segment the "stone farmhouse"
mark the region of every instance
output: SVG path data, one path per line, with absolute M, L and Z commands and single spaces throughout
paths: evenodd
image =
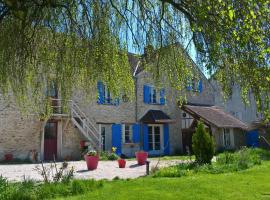
M 184 92 L 187 97 L 187 102 L 180 108 L 177 95 L 181 95 L 168 86 L 156 87 L 149 73 L 144 70 L 139 57 L 133 54 L 129 54 L 129 60 L 135 84 L 135 100 L 129 100 L 124 96 L 117 98 L 112 98 L 105 83 L 98 81 L 96 89 L 97 99 L 87 103 L 78 95 L 74 96 L 69 103 L 69 108 L 68 112 L 62 112 L 60 95 L 55 87 L 50 88 L 48 94 L 52 99 L 53 113 L 49 120 L 41 121 L 38 114 L 24 117 L 13 103 L 9 103 L 0 96 L 0 160 L 7 154 L 12 154 L 14 158 L 25 159 L 29 158 L 32 152 L 37 152 L 39 160 L 46 160 L 79 159 L 81 155 L 81 146 L 85 145 L 91 148 L 104 151 L 110 151 L 112 147 L 117 147 L 117 154 L 129 157 L 133 157 L 136 151 L 143 150 L 149 152 L 150 156 L 183 153 L 191 152 L 191 140 L 198 120 L 204 121 L 205 126 L 214 137 L 217 150 L 230 149 L 237 149 L 246 144 L 245 139 L 245 133 L 248 128 L 245 123 L 215 105 L 216 101 L 215 89 L 196 65 L 194 63 L 194 68 L 200 75 L 197 80 L 193 79 Z

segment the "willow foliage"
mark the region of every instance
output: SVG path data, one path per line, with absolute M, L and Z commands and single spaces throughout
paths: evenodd
M 150 47 L 151 55 L 145 55 L 143 63 L 156 80 L 160 80 L 161 74 L 165 74 L 172 86 L 181 92 L 184 88 L 189 78 L 196 75 L 190 68 L 191 64 L 184 53 L 194 44 L 196 49 L 198 62 L 211 74 L 215 73 L 215 77 L 221 84 L 225 95 L 230 95 L 232 83 L 238 84 L 241 88 L 243 100 L 248 103 L 248 94 L 252 92 L 255 97 L 258 108 L 267 116 L 269 112 L 269 92 L 270 80 L 269 61 L 270 47 L 269 34 L 270 4 L 269 0 L 176 0 L 45 0 L 24 1 L 12 0 L 1 0 L 0 5 L 0 91 L 6 94 L 10 91 L 15 94 L 17 101 L 26 107 L 27 101 L 31 98 L 31 104 L 38 108 L 41 100 L 45 98 L 44 91 L 47 84 L 52 80 L 56 81 L 61 91 L 62 98 L 69 99 L 75 88 L 80 88 L 87 94 L 91 94 L 97 80 L 101 80 L 107 83 L 115 96 L 123 92 L 132 96 L 134 89 L 134 85 L 130 68 L 128 64 L 127 50 L 131 47 L 142 54 L 144 47 Z M 176 44 L 180 44 L 179 49 Z

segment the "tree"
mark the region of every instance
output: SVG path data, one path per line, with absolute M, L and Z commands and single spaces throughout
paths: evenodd
M 238 84 L 241 88 L 243 100 L 248 103 L 247 97 L 249 93 L 253 91 L 258 109 L 264 111 L 265 116 L 269 116 L 269 101 L 270 71 L 269 67 L 270 39 L 269 34 L 270 4 L 269 0 L 219 0 L 215 1 L 209 0 L 73 0 L 66 1 L 61 0 L 0 0 L 0 87 L 1 93 L 6 93 L 11 90 L 17 98 L 22 100 L 33 99 L 38 103 L 45 85 L 41 80 L 57 80 L 64 98 L 68 98 L 75 87 L 81 87 L 86 91 L 94 88 L 96 80 L 102 80 L 109 83 L 110 90 L 117 95 L 120 91 L 124 91 L 128 94 L 133 94 L 133 80 L 128 65 L 126 51 L 131 45 L 137 52 L 143 53 L 144 46 L 153 46 L 156 58 L 154 62 L 145 66 L 157 81 L 163 73 L 169 78 L 170 84 L 178 90 L 183 90 L 194 73 L 188 67 L 187 60 L 181 51 L 172 44 L 179 43 L 183 51 L 188 51 L 193 43 L 196 48 L 198 63 L 201 63 L 210 74 L 216 72 L 216 77 L 220 82 L 225 94 L 230 94 L 232 82 Z M 30 94 L 31 98 L 25 98 Z
M 194 154 L 195 154 L 196 162 L 200 164 L 206 164 L 211 163 L 211 161 L 214 155 L 215 149 L 215 147 L 213 139 L 210 135 L 205 129 L 204 124 L 201 122 L 199 122 L 197 126 L 196 130 L 192 137 L 192 146 Z

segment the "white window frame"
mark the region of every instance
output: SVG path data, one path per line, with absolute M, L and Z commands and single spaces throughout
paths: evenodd
M 111 103 L 112 99 L 111 94 L 108 89 L 107 85 L 104 84 L 103 87 L 103 92 L 104 100 L 104 104 L 111 104 L 112 102 Z M 108 100 L 110 97 L 110 103 Z
M 190 128 L 191 125 L 193 121 L 194 120 L 192 116 L 186 112 L 182 110 L 181 115 L 181 117 L 182 121 L 181 119 L 182 125 L 181 123 L 182 127 L 180 128 L 185 129 Z M 185 114 L 186 116 L 184 117 L 183 115 Z
M 154 127 L 159 127 L 160 129 L 160 148 L 161 149 L 157 150 L 155 148 L 152 149 L 154 150 L 150 150 L 148 151 L 152 154 L 159 154 L 163 152 L 164 141 L 163 138 L 163 125 L 161 124 L 148 124 L 148 127 L 152 127 L 152 139 L 153 147 L 156 147 L 155 146 L 154 131 Z M 148 143 L 147 145 L 149 145 L 149 140 Z M 147 134 L 149 134 L 148 131 Z
M 153 104 L 160 104 L 160 89 L 155 88 L 157 87 L 151 86 L 150 87 L 150 103 Z M 154 95 L 153 95 L 155 90 L 156 94 L 156 102 L 154 102 L 154 97 L 153 99 Z
M 123 144 L 126 144 L 133 143 L 132 137 L 133 138 L 132 124 L 123 124 L 122 127 L 122 140 Z M 129 133 L 129 140 L 131 141 L 127 142 L 126 141 L 126 135 L 127 131 Z M 129 126 L 129 129 L 127 130 L 126 127 Z
M 231 148 L 232 146 L 232 140 L 231 136 L 232 137 L 231 133 L 231 129 L 227 128 L 224 128 L 223 131 L 223 144 L 225 148 Z M 226 138 L 227 137 L 229 138 Z

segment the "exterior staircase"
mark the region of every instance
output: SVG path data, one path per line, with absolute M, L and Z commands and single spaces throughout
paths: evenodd
M 102 140 L 101 135 L 94 125 L 94 122 L 91 121 L 74 101 L 70 101 L 70 115 L 72 123 L 76 126 L 81 133 L 86 137 L 87 141 L 86 145 L 87 145 L 89 150 L 95 150 L 100 151 L 101 149 L 102 142 L 100 141 Z
M 72 122 L 85 137 L 87 141 L 86 142 L 86 146 L 88 146 L 88 150 L 95 150 L 100 151 L 102 147 L 102 139 L 101 135 L 94 125 L 95 123 L 89 119 L 86 115 L 80 108 L 77 103 L 70 99 L 67 103 L 69 112 L 65 112 L 63 109 L 62 105 L 63 101 L 62 99 L 57 99 L 53 98 L 51 99 L 52 103 L 52 107 L 53 111 L 52 117 L 65 117 L 69 118 Z

